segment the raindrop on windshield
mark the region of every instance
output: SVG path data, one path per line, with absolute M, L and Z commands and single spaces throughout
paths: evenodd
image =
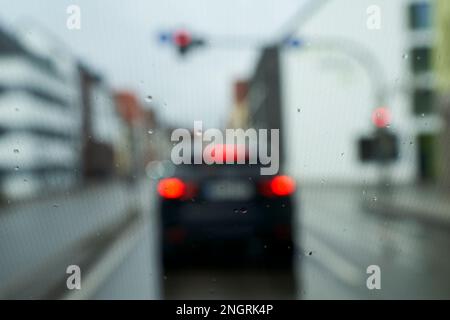
M 15 153 L 19 153 L 19 149 L 14 149 L 13 152 Z
M 153 101 L 153 97 L 150 95 L 148 95 L 145 100 L 148 102 L 152 102 Z

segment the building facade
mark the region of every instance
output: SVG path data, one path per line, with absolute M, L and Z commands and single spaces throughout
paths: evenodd
M 450 2 L 445 0 L 437 0 L 434 13 L 436 29 L 434 63 L 437 81 L 437 109 L 443 121 L 443 125 L 438 144 L 439 146 L 439 169 L 438 176 L 440 184 L 446 188 L 450 188 Z
M 436 2 L 432 0 L 414 0 L 406 4 L 407 8 L 406 13 L 408 17 L 407 24 L 408 29 L 407 38 L 409 49 L 409 66 L 411 77 L 410 95 L 411 103 L 411 110 L 417 127 L 417 131 L 415 139 L 417 146 L 417 176 L 419 182 L 426 183 L 435 183 L 439 175 L 438 162 L 438 156 L 439 150 L 438 137 L 442 126 L 441 117 L 437 108 L 436 78 L 433 66 L 433 54 L 436 42 L 435 23 L 434 13 Z
M 52 190 L 65 188 L 76 183 L 79 160 L 79 129 L 81 121 L 77 92 L 78 84 L 75 59 L 64 49 L 52 43 L 37 33 L 30 36 L 0 30 L 0 192 L 7 200 L 25 197 L 47 190 Z

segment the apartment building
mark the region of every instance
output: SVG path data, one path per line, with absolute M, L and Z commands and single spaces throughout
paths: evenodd
M 7 201 L 30 196 L 38 193 L 61 189 L 76 183 L 79 160 L 79 140 L 81 117 L 77 92 L 78 82 L 75 59 L 65 49 L 37 32 L 25 34 L 0 29 L 0 193 Z

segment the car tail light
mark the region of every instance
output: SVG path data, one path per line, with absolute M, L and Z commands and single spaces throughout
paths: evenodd
M 176 178 L 165 178 L 161 180 L 160 180 L 157 187 L 157 192 L 158 190 L 159 195 L 167 199 L 178 199 L 182 197 L 186 194 L 186 186 L 184 182 L 180 179 Z
M 292 194 L 295 190 L 295 180 L 288 176 L 277 176 L 271 180 L 270 184 L 270 188 L 273 194 L 277 196 L 286 196 Z
M 296 185 L 294 179 L 288 176 L 282 175 L 284 176 L 277 176 L 267 181 L 263 182 L 260 188 L 261 193 L 265 196 L 271 197 L 278 196 L 287 196 L 291 194 L 295 191 Z

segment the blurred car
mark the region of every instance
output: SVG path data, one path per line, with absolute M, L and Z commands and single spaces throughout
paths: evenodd
M 292 236 L 294 204 L 293 197 L 296 188 L 295 181 L 290 177 L 285 175 L 265 176 L 260 174 L 261 165 L 253 164 L 183 164 L 177 165 L 173 174 L 160 180 L 157 186 L 159 198 L 159 210 L 161 226 L 162 256 L 164 266 L 171 267 L 198 262 L 216 263 L 231 262 L 244 263 L 257 261 L 272 266 L 291 266 L 294 248 Z

